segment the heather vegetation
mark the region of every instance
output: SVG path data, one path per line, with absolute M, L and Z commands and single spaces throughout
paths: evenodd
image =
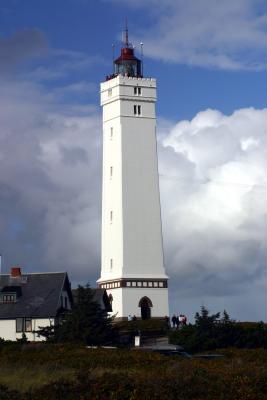
M 176 330 L 169 329 L 167 321 L 154 320 L 142 321 L 124 321 L 114 326 L 113 322 L 93 299 L 91 289 L 79 287 L 78 296 L 72 313 L 65 315 L 60 326 L 55 329 L 50 328 L 44 329 L 41 333 L 48 338 L 47 342 L 39 343 L 27 343 L 25 336 L 16 343 L 0 341 L 0 400 L 116 400 L 162 399 L 173 400 L 263 400 L 267 398 L 267 353 L 266 326 L 262 323 L 235 323 L 225 311 L 222 316 L 218 313 L 212 315 L 204 306 L 195 316 L 195 322 Z M 161 355 L 148 350 L 129 348 L 129 344 L 138 330 L 145 338 L 169 334 L 172 342 L 184 346 L 188 352 L 197 352 L 211 350 L 224 356 L 216 359 L 185 358 L 178 354 L 171 356 Z M 105 344 L 127 345 L 124 349 L 94 347 Z M 125 344 L 122 338 L 127 339 Z
M 224 358 L 217 360 L 185 359 L 177 356 L 169 357 L 139 350 L 99 349 L 87 348 L 83 346 L 52 344 L 46 344 L 36 345 L 6 344 L 1 346 L 0 353 L 1 358 L 0 375 L 0 400 L 44 400 L 48 399 L 81 400 L 138 399 L 213 400 L 262 400 L 267 398 L 267 383 L 266 379 L 267 357 L 267 351 L 263 349 L 253 350 L 245 350 L 235 349 L 223 350 Z

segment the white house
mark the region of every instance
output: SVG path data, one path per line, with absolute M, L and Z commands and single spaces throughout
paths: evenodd
M 73 302 L 70 283 L 66 272 L 32 273 L 22 273 L 20 267 L 13 267 L 10 274 L 0 274 L 0 338 L 13 341 L 22 337 L 23 332 L 29 341 L 41 341 L 45 338 L 39 337 L 36 332 L 40 327 L 44 327 L 56 324 L 60 315 L 66 311 L 71 310 Z

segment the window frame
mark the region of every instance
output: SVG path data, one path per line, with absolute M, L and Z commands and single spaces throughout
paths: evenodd
M 16 332 L 19 333 L 24 332 L 23 327 L 24 329 L 24 322 L 23 324 L 24 318 L 20 317 L 18 318 L 16 318 Z M 21 323 L 21 329 L 18 328 L 19 322 Z
M 32 318 L 26 317 L 24 319 L 24 332 L 32 332 Z M 30 323 L 29 327 L 28 328 L 28 323 Z

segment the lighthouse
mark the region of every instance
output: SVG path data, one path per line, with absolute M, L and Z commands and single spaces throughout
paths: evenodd
M 156 116 L 155 111 L 156 95 L 156 79 L 149 77 L 143 77 L 142 61 L 135 56 L 134 47 L 128 42 L 128 31 L 126 27 L 124 43 L 120 55 L 114 62 L 112 75 L 106 77 L 105 81 L 101 83 L 101 105 L 103 109 L 103 170 L 102 193 L 102 238 L 101 261 L 101 276 L 98 282 L 99 287 L 106 289 L 112 304 L 113 313 L 117 319 L 124 319 L 131 315 L 141 319 L 159 318 L 169 315 L 168 292 L 168 277 L 165 272 L 163 250 L 156 136 Z

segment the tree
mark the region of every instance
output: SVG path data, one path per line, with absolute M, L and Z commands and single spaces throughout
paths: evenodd
M 84 287 L 79 286 L 77 292 L 77 296 L 71 313 L 65 315 L 62 319 L 59 325 L 57 325 L 53 328 L 43 329 L 38 332 L 41 335 L 46 337 L 55 342 L 59 342 L 80 343 L 88 345 L 100 345 L 109 344 L 116 340 L 116 330 L 112 323 L 112 318 L 108 316 L 105 310 L 102 310 L 98 302 L 93 299 L 94 295 L 93 292 L 88 285 Z
M 213 314 L 210 315 L 209 310 L 204 307 L 206 306 L 201 306 L 201 308 L 200 313 L 196 312 L 195 317 L 195 323 L 198 328 L 207 332 L 207 330 L 212 329 L 215 323 L 219 320 L 220 316 L 220 312 Z

